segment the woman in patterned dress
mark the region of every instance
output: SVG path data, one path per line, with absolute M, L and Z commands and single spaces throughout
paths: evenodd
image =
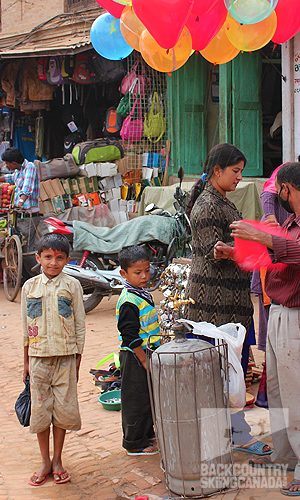
M 202 175 L 198 182 L 194 185 L 188 205 L 187 212 L 190 217 L 193 234 L 192 245 L 192 259 L 191 268 L 185 296 L 194 299 L 195 304 L 189 303 L 186 310 L 187 319 L 197 322 L 205 321 L 218 326 L 231 322 L 236 323 L 240 322 L 245 326 L 248 335 L 253 319 L 253 308 L 250 292 L 250 275 L 237 267 L 232 259 L 234 241 L 231 235 L 230 224 L 234 221 L 240 220 L 242 216 L 233 203 L 226 198 L 226 193 L 235 190 L 238 184 L 242 179 L 242 173 L 247 161 L 243 153 L 237 148 L 231 144 L 223 143 L 212 148 L 207 157 Z M 239 412 L 232 420 L 234 444 L 241 450 L 263 455 L 271 453 L 270 448 L 263 443 L 252 438 L 249 433 L 250 428 L 244 419 L 243 413 Z

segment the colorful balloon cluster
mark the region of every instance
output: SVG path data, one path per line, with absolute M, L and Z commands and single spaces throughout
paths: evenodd
M 171 72 L 183 66 L 193 52 L 198 51 L 209 61 L 215 64 L 222 64 L 230 61 L 241 51 L 252 51 L 260 49 L 272 40 L 276 44 L 281 44 L 289 40 L 300 31 L 300 15 L 299 0 L 131 0 L 95 0 L 110 14 L 103 14 L 96 19 L 91 29 L 91 41 L 96 51 L 108 59 L 122 59 L 131 53 L 133 49 L 139 51 L 148 65 L 160 72 Z

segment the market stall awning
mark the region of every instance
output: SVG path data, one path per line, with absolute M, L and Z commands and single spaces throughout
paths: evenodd
M 0 40 L 0 58 L 14 58 L 40 56 L 72 54 L 87 50 L 92 47 L 90 40 L 90 29 L 93 22 L 104 11 L 101 7 L 97 6 L 81 11 L 70 13 L 59 14 L 35 27 L 29 32 L 16 35 L 6 36 L 2 36 Z

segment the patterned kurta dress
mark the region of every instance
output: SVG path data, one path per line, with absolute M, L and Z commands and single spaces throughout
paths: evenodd
M 187 304 L 185 311 L 186 318 L 196 322 L 205 321 L 218 326 L 231 322 L 240 322 L 245 326 L 248 332 L 252 321 L 253 309 L 250 293 L 250 275 L 242 271 L 235 265 L 234 261 L 225 259 L 215 260 L 213 253 L 214 246 L 218 240 L 233 246 L 233 239 L 230 235 L 231 231 L 229 226 L 234 221 L 240 220 L 242 216 L 233 203 L 225 197 L 208 182 L 196 201 L 191 213 L 191 223 L 193 231 L 192 248 L 193 248 L 191 269 L 185 297 L 195 299 L 195 304 Z

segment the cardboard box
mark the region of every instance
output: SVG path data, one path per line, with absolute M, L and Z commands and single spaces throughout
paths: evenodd
M 70 178 L 71 186 L 71 193 L 76 195 L 80 194 L 80 189 L 78 183 L 78 179 L 76 178 L 72 178 L 71 180 Z
M 83 207 L 87 207 L 88 205 L 88 201 L 86 197 L 86 194 L 79 194 L 77 195 L 76 196 L 76 200 L 78 201 L 78 205 Z
M 61 183 L 59 178 L 54 178 L 56 179 L 51 179 L 51 183 L 52 187 L 56 194 L 56 196 L 61 196 L 65 194 L 65 192 L 63 187 Z
M 52 198 L 51 203 L 52 201 L 53 208 L 55 213 L 60 213 L 64 212 L 65 208 L 64 207 L 64 203 L 61 195 L 56 197 Z
M 115 187 L 111 189 L 113 198 L 117 199 L 121 199 L 121 188 L 119 187 Z
M 114 182 L 114 186 L 117 187 L 121 187 L 123 183 L 122 177 L 120 173 L 119 173 L 113 177 Z
M 94 192 L 86 194 L 86 197 L 90 203 L 91 206 L 100 205 L 100 198 L 98 192 Z
M 142 170 L 140 169 L 136 169 L 138 170 L 132 170 L 124 175 L 123 177 L 123 181 L 128 184 L 136 183 L 137 182 L 141 182 Z
M 110 211 L 113 212 L 119 211 L 119 200 L 114 198 L 115 199 L 111 199 L 108 204 L 109 206 Z
M 47 199 L 51 199 L 55 197 L 56 195 L 54 188 L 53 188 L 51 179 L 48 180 L 43 182 L 43 186 L 45 191 L 47 195 Z
M 108 177 L 101 179 L 100 184 L 101 182 L 101 186 L 105 192 L 111 189 L 116 186 L 115 185 L 114 182 L 113 177 Z
M 118 166 L 118 172 L 122 174 L 120 175 L 124 175 L 128 172 L 132 170 L 141 169 L 143 165 L 143 155 L 131 154 L 126 154 L 123 159 L 116 160 L 117 168 Z
M 117 174 L 117 167 L 116 163 L 104 162 L 100 163 L 95 164 L 97 165 L 96 170 L 97 168 L 97 175 L 100 177 L 105 177 L 115 175 L 116 172 Z
M 97 168 L 95 163 L 91 162 L 91 163 L 86 164 L 85 163 L 84 168 L 87 174 L 87 177 L 91 178 L 89 177 L 97 176 Z
M 97 192 L 99 189 L 98 182 L 98 178 L 95 176 L 94 176 L 88 179 L 88 185 L 87 192 Z
M 72 208 L 72 202 L 71 195 L 67 194 L 63 194 L 65 195 L 62 195 L 63 203 L 64 203 L 64 207 L 65 209 Z
M 39 209 L 40 211 L 43 215 L 50 214 L 54 213 L 54 208 L 52 203 L 51 200 L 47 200 L 39 202 Z
M 131 220 L 138 217 L 140 215 L 136 212 L 131 212 L 130 214 L 130 212 L 126 215 L 128 216 L 128 220 Z
M 44 187 L 44 183 L 42 181 L 40 184 L 40 195 L 39 199 L 40 201 L 44 201 L 48 199 L 48 195 Z
M 70 178 L 65 178 L 67 179 L 61 179 L 60 181 L 64 190 L 65 194 L 70 195 L 72 193 L 71 180 Z

